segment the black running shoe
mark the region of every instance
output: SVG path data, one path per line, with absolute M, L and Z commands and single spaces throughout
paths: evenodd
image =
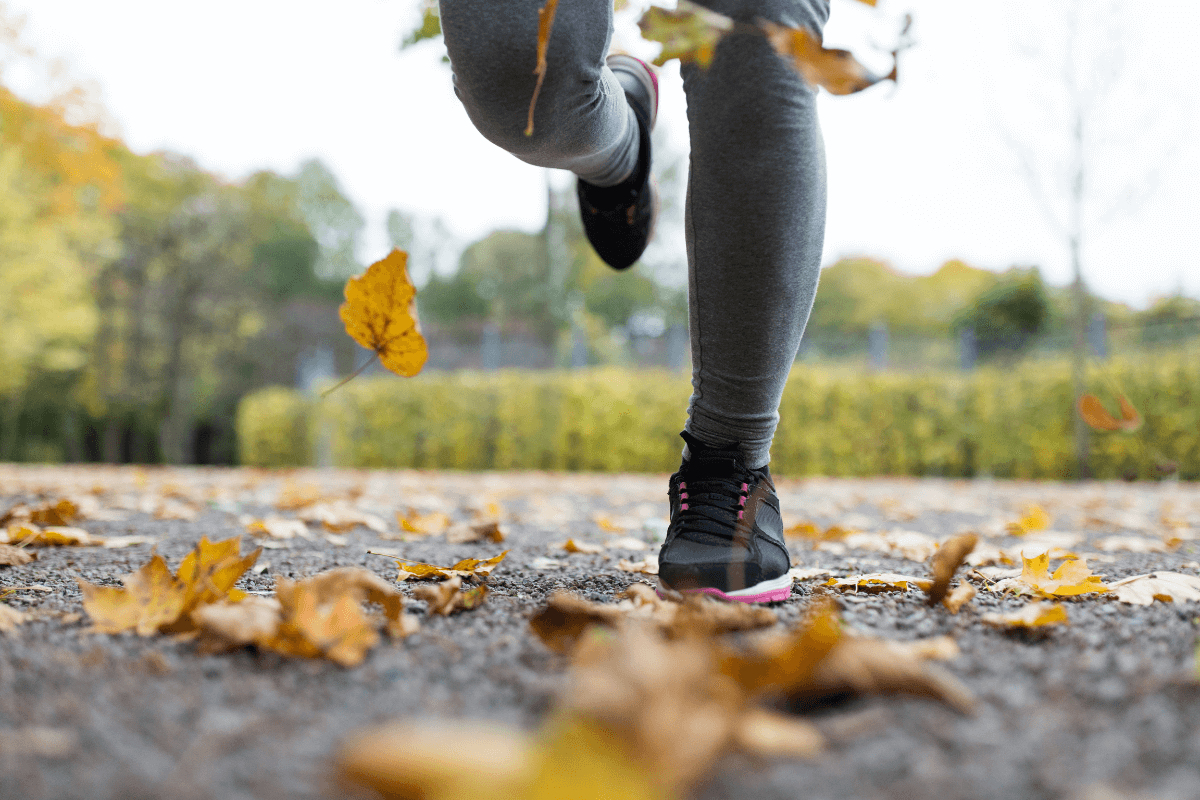
M 626 181 L 611 187 L 598 187 L 581 180 L 576 183 L 584 231 L 596 252 L 607 264 L 616 269 L 625 269 L 637 261 L 643 253 L 652 234 L 658 207 L 657 189 L 651 175 L 651 147 L 650 134 L 656 119 L 658 96 L 657 77 L 648 64 L 631 56 L 620 54 L 607 57 L 607 64 L 619 80 L 639 124 L 639 158 L 633 173 Z
M 704 593 L 728 600 L 752 603 L 783 601 L 791 595 L 790 558 L 785 545 L 778 498 L 767 467 L 748 469 L 737 446 L 711 448 L 684 431 L 690 454 L 670 480 L 669 494 L 671 521 L 659 558 L 659 581 L 663 592 Z

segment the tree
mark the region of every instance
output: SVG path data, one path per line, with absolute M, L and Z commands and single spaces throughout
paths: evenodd
M 365 224 L 364 218 L 354 205 L 342 192 L 338 181 L 331 171 L 319 160 L 313 159 L 302 164 L 296 179 L 298 190 L 296 205 L 309 230 L 319 246 L 319 254 L 315 269 L 316 275 L 321 278 L 343 281 L 361 270 L 356 254 L 358 239 Z
M 1017 353 L 1025 349 L 1044 328 L 1050 313 L 1046 290 L 1038 269 L 1033 268 L 1026 270 L 1011 270 L 1003 276 L 999 283 L 977 297 L 970 308 L 956 319 L 956 328 L 967 328 L 973 331 L 980 356 L 985 357 Z

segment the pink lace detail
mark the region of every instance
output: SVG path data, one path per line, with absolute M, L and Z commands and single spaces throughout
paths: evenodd
M 737 517 L 739 520 L 743 519 L 744 511 L 745 510 L 739 510 Z
M 682 503 L 681 506 L 681 510 L 687 510 L 688 508 L 688 504 L 686 503 Z

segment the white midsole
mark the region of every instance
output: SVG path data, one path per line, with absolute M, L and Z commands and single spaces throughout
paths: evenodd
M 724 596 L 733 598 L 753 596 L 774 590 L 790 587 L 794 581 L 790 574 L 785 574 L 777 578 L 762 582 L 746 589 L 724 592 Z M 664 592 L 679 595 L 676 591 L 665 585 L 660 579 L 659 583 Z

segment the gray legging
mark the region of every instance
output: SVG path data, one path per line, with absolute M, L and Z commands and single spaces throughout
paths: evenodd
M 823 144 L 817 120 L 814 91 L 757 34 L 740 33 L 724 38 L 709 69 L 683 68 L 691 146 L 686 216 L 693 390 L 685 429 L 712 446 L 739 442 L 750 468 L 767 465 L 781 395 L 816 293 L 824 235 L 826 190 Z M 543 167 L 567 169 L 595 184 L 608 185 L 628 174 L 637 158 L 637 124 L 614 75 L 604 65 L 612 33 L 612 0 L 561 0 L 548 49 L 548 69 L 536 111 L 534 136 L 524 137 L 528 105 L 535 83 L 537 10 L 545 0 L 440 0 L 441 20 L 457 93 L 473 123 L 486 138 L 526 162 Z M 742 22 L 763 18 L 820 32 L 829 13 L 828 0 L 704 0 L 703 4 Z

